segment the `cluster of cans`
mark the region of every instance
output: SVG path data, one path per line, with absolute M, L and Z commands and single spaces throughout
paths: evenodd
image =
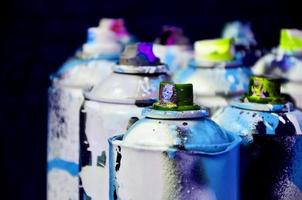
M 170 200 L 233 200 L 246 199 L 297 200 L 302 199 L 302 111 L 302 31 L 291 29 L 282 29 L 279 46 L 266 53 L 259 48 L 249 25 L 238 22 L 233 22 L 226 25 L 221 38 L 196 41 L 192 47 L 180 28 L 164 25 L 162 33 L 153 43 L 137 42 L 136 38 L 127 31 L 123 19 L 101 19 L 98 27 L 89 28 L 87 41 L 51 78 L 49 93 L 47 172 L 47 199 L 52 200 Z

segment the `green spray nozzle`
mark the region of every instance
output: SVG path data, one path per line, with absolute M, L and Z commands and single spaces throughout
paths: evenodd
M 175 84 L 171 82 L 161 82 L 160 84 L 159 97 L 159 101 L 153 104 L 153 108 L 157 110 L 187 111 L 188 110 L 197 110 L 201 108 L 199 106 L 194 104 L 193 99 L 193 85 L 191 84 Z
M 269 103 L 274 104 L 284 103 L 285 101 L 280 92 L 281 84 L 279 79 L 269 77 L 259 76 L 252 76 L 250 79 L 249 85 L 249 89 L 248 93 L 243 96 L 250 102 L 261 103 L 265 104 Z

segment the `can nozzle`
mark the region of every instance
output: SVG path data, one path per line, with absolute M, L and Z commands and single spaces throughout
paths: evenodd
M 293 29 L 282 29 L 281 32 L 280 39 L 280 43 L 279 47 L 284 51 L 290 53 L 294 53 L 298 52 L 302 53 L 302 32 L 301 30 Z
M 128 45 L 120 57 L 120 59 L 119 64 L 122 65 L 141 66 L 155 66 L 161 64 L 160 61 L 160 59 L 154 55 L 153 50 L 153 44 L 151 43 L 137 43 L 133 45 Z
M 252 76 L 250 80 L 248 94 L 243 95 L 248 102 L 262 103 L 266 104 L 267 103 L 276 104 L 281 103 L 285 103 L 285 101 L 280 92 L 281 84 L 279 79 L 261 76 Z
M 225 38 L 223 39 L 203 40 L 195 42 L 194 47 L 195 55 L 195 59 L 198 63 L 198 61 L 203 62 L 222 62 L 231 61 L 234 59 L 233 44 L 233 40 L 229 38 Z
M 196 110 L 200 109 L 200 106 L 194 104 L 193 99 L 193 85 L 191 84 L 175 84 L 171 82 L 161 82 L 160 84 L 159 97 L 159 101 L 153 104 L 153 108 L 157 110 L 170 110 L 181 111 L 192 110 Z

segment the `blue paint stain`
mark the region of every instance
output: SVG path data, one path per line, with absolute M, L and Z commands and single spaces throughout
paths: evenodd
M 233 83 L 232 81 L 229 90 L 229 91 L 234 92 L 232 91 L 237 91 L 239 86 L 242 86 L 244 91 L 247 91 L 248 89 L 248 87 L 249 81 L 242 81 L 245 80 L 249 80 L 250 75 L 251 77 L 251 72 L 249 68 L 244 67 L 240 68 L 233 68 L 235 69 L 230 68 L 226 68 L 225 73 L 225 80 L 229 80 L 229 77 L 233 77 L 234 81 Z
M 172 52 L 168 51 L 165 56 L 165 63 L 172 68 L 170 69 L 173 73 L 178 67 L 177 65 L 176 67 L 174 63 L 175 57 Z
M 179 72 L 175 74 L 175 81 L 178 82 L 185 82 L 195 73 L 196 69 L 197 68 L 191 67 L 187 67 L 187 68 L 180 70 L 179 71 Z
M 47 171 L 49 172 L 54 169 L 60 169 L 66 171 L 73 176 L 77 176 L 79 172 L 79 165 L 77 163 L 71 162 L 65 160 L 59 159 L 58 158 L 50 161 L 48 161 Z
M 278 126 L 279 122 L 279 117 L 275 115 L 270 114 L 272 113 L 267 113 L 263 112 L 262 114 L 261 112 L 263 119 L 264 123 L 265 121 L 266 130 L 266 134 L 273 135 L 275 134 L 275 131 Z

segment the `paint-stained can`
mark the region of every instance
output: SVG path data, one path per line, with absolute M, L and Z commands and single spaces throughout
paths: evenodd
M 161 84 L 159 101 L 151 107 L 144 108 L 143 113 L 144 118 L 139 120 L 123 135 L 115 136 L 109 139 L 110 149 L 110 199 L 114 200 L 118 199 L 122 200 L 131 199 L 135 200 L 140 199 L 151 200 L 156 199 L 183 200 L 188 199 L 221 200 L 238 199 L 238 158 L 240 138 L 233 134 L 226 132 L 222 129 L 214 122 L 208 118 L 208 111 L 193 103 L 193 97 L 192 84 L 175 84 L 166 82 Z
M 71 80 L 66 83 L 68 78 L 66 76 L 62 82 L 59 77 L 55 76 L 52 80 L 52 85 L 48 91 L 48 140 L 47 163 L 48 167 L 47 174 L 47 189 L 48 199 L 78 199 L 79 181 L 78 177 L 79 165 L 79 133 L 80 111 L 84 101 L 83 92 L 97 83 L 103 78 L 97 76 L 103 72 L 102 68 L 108 68 L 110 69 L 114 62 L 108 61 L 99 61 L 95 60 L 91 62 L 85 60 L 85 62 L 73 60 L 74 64 L 68 71 L 72 71 L 70 79 L 79 79 L 77 80 Z
M 242 139 L 240 163 L 241 179 L 241 199 L 266 199 L 271 200 L 292 199 L 301 199 L 301 183 L 302 183 L 300 166 L 302 165 L 301 154 L 301 143 L 302 113 L 298 110 L 280 94 L 280 83 L 278 79 L 263 77 L 255 77 L 251 77 L 249 92 L 244 96 L 240 102 L 233 102 L 228 106 L 220 109 L 213 115 L 213 120 L 227 130 L 239 135 Z
M 283 79 L 283 83 L 281 89 L 282 92 L 290 95 L 293 99 L 295 104 L 297 108 L 302 109 L 302 47 L 301 43 L 302 39 L 302 31 L 294 29 L 282 29 L 280 35 L 280 43 L 278 47 L 273 49 L 271 52 L 265 55 L 257 61 L 253 68 L 254 74 L 261 75 L 268 75 L 277 77 Z
M 51 76 L 51 85 L 48 91 L 48 100 L 49 104 L 48 111 L 48 115 L 47 168 L 47 199 L 51 200 L 66 199 L 70 199 L 74 200 L 79 199 L 79 179 L 78 175 L 79 171 L 80 145 L 80 111 L 84 102 L 84 92 L 89 91 L 92 87 L 110 74 L 112 70 L 112 66 L 116 63 L 122 47 L 119 43 L 118 39 L 110 29 L 103 26 L 102 27 L 92 28 L 88 28 L 88 41 L 83 46 L 81 50 L 77 52 L 75 56 L 67 60 L 58 71 L 58 72 Z
M 228 105 L 229 102 L 237 98 L 244 93 L 248 86 L 248 82 L 251 75 L 251 69 L 248 67 L 243 65 L 241 60 L 235 59 L 235 55 L 232 49 L 232 39 L 218 39 L 216 40 L 195 41 L 194 49 L 195 53 L 193 61 L 191 60 L 188 67 L 178 72 L 174 77 L 175 82 L 191 82 L 194 86 L 194 94 L 196 102 L 209 108 L 212 115 L 219 107 Z
M 170 80 L 167 74 L 168 70 L 166 65 L 161 63 L 159 59 L 153 55 L 152 44 L 146 43 L 139 43 L 127 47 L 121 56 L 118 64 L 113 67 L 113 73 L 107 78 L 94 87 L 91 91 L 85 94 L 86 99 L 82 115 L 84 115 L 81 136 L 81 169 L 80 176 L 83 189 L 81 193 L 81 199 L 105 200 L 109 198 L 109 165 L 108 161 L 109 155 L 109 148 L 107 140 L 116 133 L 123 132 L 133 123 L 141 117 L 142 108 L 150 105 L 156 100 L 158 92 L 158 88 L 161 81 Z

